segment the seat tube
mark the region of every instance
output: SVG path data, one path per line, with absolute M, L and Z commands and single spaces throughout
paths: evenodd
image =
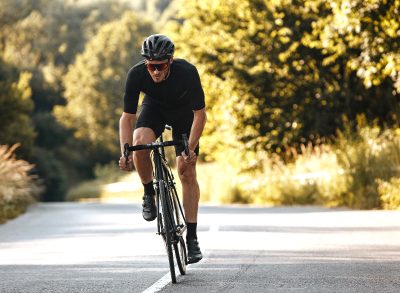
M 159 201 L 164 200 L 161 198 L 160 189 L 160 182 L 163 182 L 162 170 L 160 169 L 161 165 L 161 161 L 160 154 L 158 149 L 154 149 L 153 152 L 153 156 L 154 172 L 156 184 L 155 183 L 156 192 L 156 199 L 157 213 L 159 213 L 160 209 L 161 202 Z M 162 233 L 161 232 L 160 222 L 159 219 L 157 221 L 157 226 L 158 234 Z M 157 217 L 158 218 L 158 214 Z
M 159 150 L 157 149 L 155 149 L 154 152 L 154 161 L 155 173 L 156 179 L 157 181 L 164 180 L 163 176 L 162 163 L 161 155 Z

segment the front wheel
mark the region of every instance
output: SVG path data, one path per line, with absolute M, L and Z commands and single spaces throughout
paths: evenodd
M 171 276 L 172 283 L 176 283 L 176 279 L 174 263 L 174 257 L 172 248 L 173 244 L 172 229 L 171 230 L 172 224 L 170 221 L 169 212 L 167 205 L 166 199 L 166 195 L 167 197 L 165 185 L 163 180 L 162 179 L 159 183 L 160 197 L 162 209 L 162 224 L 163 230 L 162 232 L 164 236 L 163 238 L 165 242 L 166 249 L 168 257 Z

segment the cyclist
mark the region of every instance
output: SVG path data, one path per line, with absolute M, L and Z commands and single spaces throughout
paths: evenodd
M 183 147 L 175 147 L 178 172 L 182 184 L 183 194 L 183 203 L 187 225 L 187 235 L 188 259 L 189 263 L 195 263 L 202 259 L 202 255 L 197 238 L 197 219 L 200 191 L 196 176 L 196 163 L 199 152 L 199 141 L 206 122 L 206 116 L 204 94 L 198 72 L 195 66 L 183 59 L 174 59 L 174 45 L 168 36 L 155 34 L 146 38 L 142 45 L 141 54 L 145 59 L 132 67 L 127 75 L 124 98 L 124 109 L 119 122 L 121 153 L 123 154 L 123 146 L 127 142 L 133 145 L 152 143 L 162 132 L 166 124 L 173 126 L 173 139 L 181 139 L 183 132 L 189 136 L 189 157 L 185 153 Z M 124 155 L 120 155 L 119 168 L 126 171 L 131 170 L 134 164 L 144 187 L 143 206 L 142 215 L 145 220 L 150 221 L 156 219 L 155 193 L 152 181 L 152 167 L 149 149 L 133 152 L 133 157 L 129 157 L 126 167 Z M 140 91 L 145 94 L 138 119 L 136 120 L 136 115 Z M 135 130 L 133 127 L 135 121 Z

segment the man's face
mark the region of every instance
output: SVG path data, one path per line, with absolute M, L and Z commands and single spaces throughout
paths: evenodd
M 145 62 L 149 73 L 155 83 L 159 83 L 166 79 L 166 77 L 168 77 L 170 69 L 170 63 L 169 59 L 165 59 L 167 60 L 158 61 L 154 60 L 146 60 Z M 171 62 L 172 64 L 172 59 Z

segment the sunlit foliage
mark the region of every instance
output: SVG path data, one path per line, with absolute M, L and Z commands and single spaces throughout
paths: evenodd
M 313 25 L 313 32 L 304 39 L 309 45 L 323 50 L 325 64 L 334 63 L 337 59 L 347 55 L 347 65 L 349 69 L 357 72 L 357 76 L 362 79 L 366 87 L 378 86 L 388 78 L 392 80 L 394 89 L 400 95 L 400 24 L 399 20 L 400 14 L 400 0 L 372 0 L 364 1 L 358 0 L 333 0 L 325 4 L 331 13 L 321 16 Z M 318 5 L 321 1 L 306 1 L 307 9 L 313 9 L 319 12 Z
M 226 140 L 222 137 L 233 135 L 224 146 L 229 147 L 232 141 L 237 140 L 243 144 L 236 144 L 236 151 L 240 154 L 250 151 L 269 150 L 279 153 L 291 146 L 295 146 L 308 141 L 319 143 L 322 138 L 329 138 L 344 126 L 342 117 L 348 117 L 351 124 L 359 113 L 365 113 L 368 119 L 378 119 L 379 123 L 398 124 L 398 95 L 396 91 L 398 70 L 396 66 L 398 50 L 398 30 L 396 25 L 391 26 L 397 33 L 383 28 L 389 23 L 398 23 L 398 3 L 382 1 L 365 2 L 331 1 L 298 1 L 226 0 L 210 1 L 182 1 L 181 19 L 182 25 L 178 23 L 171 24 L 169 28 L 177 42 L 177 52 L 196 63 L 202 70 L 211 117 L 208 127 L 208 140 L 213 141 L 215 146 Z M 374 72 L 375 82 L 370 81 L 366 72 Z M 374 25 L 368 25 L 368 17 L 373 19 Z M 344 27 L 343 16 L 347 22 Z M 219 146 L 224 152 L 227 148 Z M 221 124 L 221 118 L 227 122 Z
M 59 106 L 55 108 L 55 113 L 60 122 L 71 128 L 75 129 L 76 138 L 90 141 L 95 146 L 102 147 L 117 154 L 118 147 L 118 118 L 122 112 L 122 99 L 126 74 L 130 67 L 140 59 L 140 47 L 143 40 L 151 31 L 151 26 L 146 22 L 140 21 L 134 12 L 126 12 L 121 19 L 103 26 L 99 31 L 87 44 L 83 53 L 78 55 L 75 62 L 70 68 L 64 79 L 66 106 Z

